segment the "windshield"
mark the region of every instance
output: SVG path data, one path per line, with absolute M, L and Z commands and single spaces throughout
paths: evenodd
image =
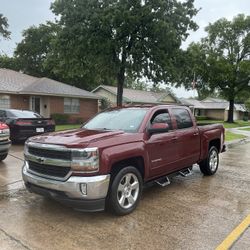
M 109 111 L 104 112 L 99 114 L 92 119 L 83 126 L 83 128 L 94 130 L 98 129 L 115 130 L 122 130 L 126 132 L 137 132 L 142 121 L 147 111 L 147 109 L 137 108 L 128 108 L 124 109 L 121 109 Z

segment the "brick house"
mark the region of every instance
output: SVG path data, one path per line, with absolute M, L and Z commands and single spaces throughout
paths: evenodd
M 79 88 L 74 87 L 48 78 L 39 78 L 30 76 L 22 73 L 7 69 L 0 69 L 0 108 L 7 108 L 31 110 L 35 111 L 43 116 L 47 118 L 54 114 L 68 114 L 72 122 L 79 120 L 85 121 L 98 112 L 98 99 L 100 99 L 97 95 Z
M 142 90 L 138 90 L 126 88 L 124 88 L 123 91 L 123 104 L 153 104 L 174 103 L 179 103 L 179 102 L 178 98 L 168 91 L 167 90 L 160 92 L 155 92 Z M 104 85 L 101 85 L 91 91 L 94 93 L 101 97 L 102 97 L 108 100 L 112 106 L 116 106 L 117 91 L 117 87 Z

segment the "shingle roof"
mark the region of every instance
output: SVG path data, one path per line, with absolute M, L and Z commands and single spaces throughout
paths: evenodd
M 99 99 L 99 97 L 93 93 L 87 91 L 82 89 L 78 88 L 47 78 L 39 78 L 30 76 L 22 73 L 7 69 L 0 69 L 0 92 L 10 93 L 23 94 L 34 94 L 45 95 L 66 96 L 82 98 L 86 98 Z
M 153 103 L 157 104 L 161 103 L 161 100 L 168 95 L 171 95 L 178 103 L 178 99 L 170 93 L 168 91 L 158 92 L 154 92 L 141 90 L 137 90 L 125 88 L 123 90 L 123 99 L 126 101 L 141 103 L 145 103 L 145 102 L 149 103 Z M 100 85 L 100 86 L 93 90 L 92 92 L 95 92 L 97 89 L 102 88 L 114 94 L 115 95 L 117 95 L 117 87 L 104 85 Z
M 229 102 L 223 99 L 213 98 L 207 98 L 201 101 L 193 99 L 181 98 L 180 100 L 182 104 L 189 106 L 192 106 L 197 109 L 217 109 L 228 110 L 229 108 Z M 245 112 L 247 111 L 247 109 L 244 104 L 234 104 L 234 107 L 236 111 L 240 111 Z
M 200 109 L 204 109 L 205 107 L 199 100 L 193 99 L 189 98 L 191 99 L 184 98 L 180 98 L 181 103 L 185 105 L 194 107 Z

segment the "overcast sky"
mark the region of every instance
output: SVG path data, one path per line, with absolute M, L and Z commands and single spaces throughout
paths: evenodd
M 0 11 L 4 16 L 8 18 L 9 28 L 11 32 L 11 40 L 6 41 L 1 39 L 0 44 L 0 53 L 4 53 L 8 55 L 12 55 L 17 43 L 22 40 L 22 31 L 33 25 L 39 25 L 40 23 L 44 23 L 48 20 L 54 21 L 55 17 L 50 9 L 51 0 L 0 0 Z M 192 32 L 182 47 L 186 47 L 191 41 L 198 41 L 200 38 L 205 36 L 204 27 L 222 17 L 224 17 L 231 20 L 236 14 L 245 13 L 246 15 L 250 15 L 250 0 L 195 0 L 195 6 L 201 9 L 194 19 L 200 27 L 197 32 Z M 193 96 L 195 91 L 186 92 L 180 89 L 181 90 L 174 90 L 178 97 L 183 96 Z

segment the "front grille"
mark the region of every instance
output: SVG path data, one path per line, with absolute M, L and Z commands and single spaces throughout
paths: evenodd
M 29 146 L 28 151 L 31 155 L 33 155 L 46 158 L 57 159 L 66 160 L 70 161 L 71 159 L 71 151 L 60 151 L 44 149 L 42 148 L 30 147 Z
M 70 167 L 62 167 L 51 165 L 42 164 L 31 161 L 28 161 L 29 167 L 29 169 L 37 173 L 49 176 L 63 178 L 69 173 L 70 169 Z

